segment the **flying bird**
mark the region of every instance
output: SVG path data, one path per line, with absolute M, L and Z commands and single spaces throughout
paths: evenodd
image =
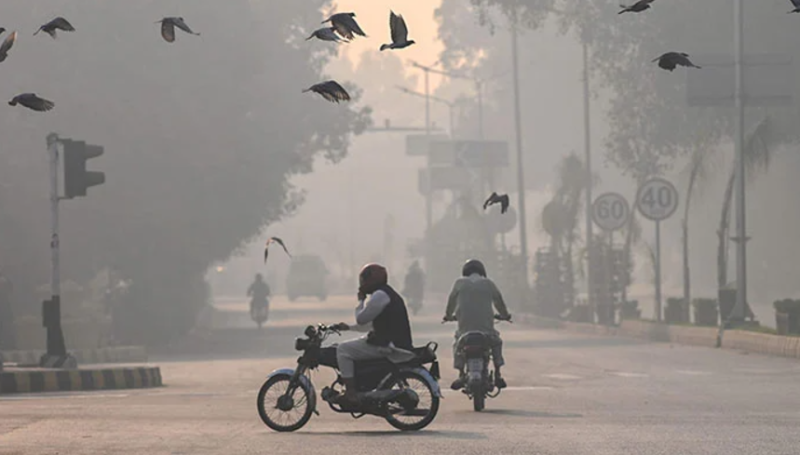
M 199 36 L 201 34 L 192 31 L 184 21 L 183 17 L 166 17 L 161 20 L 155 22 L 157 23 L 161 23 L 161 34 L 164 40 L 170 43 L 175 42 L 175 27 L 176 27 L 190 34 Z
M 6 30 L 6 28 L 2 27 L 0 27 L 0 34 L 4 33 Z
M 623 9 L 617 14 L 622 14 L 626 12 L 633 12 L 638 13 L 646 10 L 651 8 L 651 4 L 656 0 L 639 0 L 631 5 L 625 5 L 621 4 L 619 7 Z
M 494 191 L 484 203 L 483 207 L 485 211 L 489 206 L 497 203 L 501 203 L 501 213 L 506 213 L 509 205 L 509 197 L 507 194 L 499 195 Z
M 341 35 L 349 40 L 354 39 L 354 34 L 365 37 L 367 36 L 356 22 L 354 18 L 357 15 L 352 12 L 338 13 L 333 15 L 321 23 L 323 24 L 330 22 L 334 29 Z
M 380 47 L 380 51 L 387 49 L 402 49 L 416 43 L 414 40 L 408 40 L 408 29 L 402 15 L 397 15 L 392 11 L 390 11 L 390 27 L 392 44 L 384 44 Z
M 282 247 L 288 256 L 291 257 L 291 255 L 285 245 L 282 239 L 281 239 L 277 237 L 272 237 L 267 240 L 267 241 L 265 245 L 264 256 L 264 263 L 266 264 L 268 256 L 268 254 L 269 246 L 273 243 L 277 243 L 282 246 Z
M 793 10 L 788 12 L 789 13 L 800 13 L 800 0 L 790 0 L 790 1 L 794 8 Z
M 658 66 L 664 70 L 673 71 L 678 66 L 700 68 L 702 67 L 696 65 L 689 60 L 689 55 L 685 53 L 673 52 L 668 52 L 653 60 L 652 62 L 658 61 Z
M 41 31 L 48 33 L 54 40 L 57 37 L 56 30 L 61 30 L 70 32 L 75 31 L 75 28 L 71 25 L 69 21 L 62 17 L 58 17 L 41 26 L 34 34 L 34 36 Z
M 42 112 L 51 110 L 54 106 L 53 102 L 39 97 L 33 93 L 24 93 L 14 97 L 8 104 L 12 106 L 19 104 L 33 110 Z
M 12 47 L 16 40 L 17 36 L 17 31 L 13 31 L 8 37 L 7 36 L 0 46 L 0 62 L 5 61 L 8 56 L 8 52 Z
M 329 101 L 338 103 L 341 101 L 348 101 L 351 99 L 349 94 L 347 92 L 340 84 L 333 80 L 326 81 L 316 84 L 307 89 L 303 90 L 303 93 L 310 91 L 312 91 L 319 94 Z
M 348 42 L 337 35 L 335 31 L 335 27 L 325 27 L 317 30 L 312 33 L 306 40 L 307 41 L 316 38 L 323 41 L 340 42 Z

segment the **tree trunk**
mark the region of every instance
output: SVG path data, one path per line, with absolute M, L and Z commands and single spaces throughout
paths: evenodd
M 727 270 L 729 247 L 728 239 L 730 220 L 730 213 L 735 176 L 734 170 L 732 170 L 725 191 L 719 228 L 717 232 L 718 236 L 717 271 L 717 276 L 718 288 L 724 288 L 727 284 Z
M 689 259 L 689 242 L 688 219 L 684 218 L 683 223 L 683 287 L 684 307 L 686 312 L 690 306 L 691 298 L 690 270 Z M 687 203 L 688 205 L 688 198 Z

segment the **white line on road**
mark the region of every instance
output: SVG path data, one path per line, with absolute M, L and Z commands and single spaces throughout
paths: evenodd
M 573 380 L 582 379 L 580 378 L 582 377 L 569 374 L 545 374 L 544 377 L 552 378 L 553 379 Z
M 632 378 L 647 378 L 650 376 L 647 374 L 642 373 L 626 372 L 612 372 L 611 374 L 621 377 Z
M 689 370 L 676 370 L 676 373 L 686 375 L 700 376 L 703 375 L 710 375 L 713 373 L 705 371 Z

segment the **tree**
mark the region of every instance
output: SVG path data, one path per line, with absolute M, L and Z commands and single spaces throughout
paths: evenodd
M 176 43 L 165 44 L 152 20 L 165 14 L 161 2 L 150 0 L 132 3 L 98 4 L 87 0 L 59 1 L 54 4 L 64 16 L 74 18 L 77 31 L 55 42 L 28 40 L 4 64 L 9 90 L 33 89 L 54 99 L 57 108 L 47 116 L 9 109 L 0 114 L 6 147 L 3 179 L 11 188 L 0 195 L 5 216 L 0 222 L 0 238 L 6 264 L 29 289 L 48 280 L 46 201 L 46 166 L 43 161 L 44 138 L 49 131 L 106 146 L 106 154 L 90 164 L 106 173 L 107 184 L 92 189 L 86 199 L 65 202 L 62 211 L 63 278 L 84 281 L 106 266 L 132 282 L 128 298 L 116 316 L 125 318 L 128 330 L 122 337 L 129 342 L 162 342 L 189 329 L 207 294 L 203 278 L 208 265 L 225 259 L 269 224 L 294 211 L 304 198 L 288 181 L 293 174 L 311 172 L 313 160 L 320 152 L 333 163 L 345 157 L 352 133 L 360 133 L 370 122 L 368 108 L 356 108 L 359 90 L 350 90 L 355 100 L 348 105 L 333 105 L 300 90 L 325 78 L 323 69 L 333 53 L 319 43 L 303 41 L 329 2 L 320 0 L 255 4 L 243 0 L 194 2 L 180 13 L 202 36 L 179 35 Z M 8 22 L 22 24 L 39 22 L 44 10 L 20 5 L 7 7 Z

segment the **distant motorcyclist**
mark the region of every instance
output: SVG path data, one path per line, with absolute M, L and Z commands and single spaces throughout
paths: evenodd
M 501 375 L 500 370 L 504 363 L 502 352 L 502 341 L 498 332 L 494 327 L 494 317 L 493 304 L 502 319 L 510 320 L 511 316 L 507 309 L 499 290 L 493 281 L 487 278 L 485 267 L 479 260 L 471 259 L 462 266 L 462 277 L 456 280 L 449 297 L 444 320 L 452 320 L 455 314 L 458 324 L 458 328 L 455 334 L 455 341 L 453 346 L 454 366 L 459 372 L 459 377 L 451 385 L 452 390 L 459 390 L 464 387 L 466 381 L 464 369 L 465 365 L 465 360 L 458 349 L 458 340 L 462 334 L 472 331 L 479 331 L 485 333 L 490 339 L 495 372 L 495 385 L 500 389 L 505 388 L 507 384 Z
M 260 273 L 255 275 L 254 281 L 247 290 L 247 296 L 251 297 L 250 310 L 251 318 L 256 319 L 257 311 L 268 307 L 269 303 L 268 299 L 271 293 L 270 289 L 267 283 L 263 279 L 263 277 Z
M 364 266 L 359 275 L 359 287 L 357 296 L 359 303 L 355 310 L 356 326 L 349 326 L 343 322 L 337 325 L 344 330 L 369 331 L 368 335 L 339 344 L 336 351 L 338 367 L 345 387 L 345 393 L 340 399 L 339 403 L 357 405 L 358 401 L 355 372 L 355 361 L 385 358 L 396 363 L 412 360 L 414 356 L 410 323 L 404 300 L 388 283 L 388 272 L 382 265 L 372 263 Z
M 409 306 L 415 307 L 412 310 L 418 311 L 422 303 L 424 294 L 424 285 L 425 281 L 424 273 L 421 268 L 418 261 L 415 260 L 411 265 L 405 277 L 403 293 L 409 300 Z

